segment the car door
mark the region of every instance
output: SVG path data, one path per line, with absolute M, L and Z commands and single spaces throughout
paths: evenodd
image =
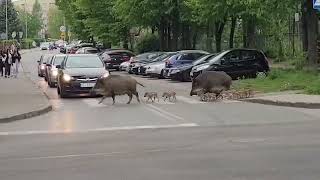
M 235 78 L 239 77 L 239 63 L 241 60 L 241 51 L 239 50 L 234 50 L 232 51 L 231 51 L 221 58 L 220 65 L 217 66 L 215 70 L 217 71 L 221 71 L 225 72 L 234 79 L 237 79 Z
M 257 72 L 259 67 L 257 65 L 257 55 L 256 51 L 252 50 L 243 50 L 242 52 L 241 50 L 241 55 L 242 61 L 240 63 L 240 76 L 246 76 L 246 77 L 250 76 L 250 77 L 255 75 Z

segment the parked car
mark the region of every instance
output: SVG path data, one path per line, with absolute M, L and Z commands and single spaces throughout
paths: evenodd
M 71 54 L 75 54 L 76 53 L 78 49 L 85 47 L 93 47 L 93 44 L 91 43 L 80 43 L 82 44 L 75 45 L 74 44 L 72 48 L 71 48 L 69 53 Z
M 175 55 L 168 59 L 166 63 L 166 67 L 164 71 L 164 77 L 173 79 L 178 78 L 170 75 L 175 71 L 177 67 L 184 65 L 192 64 L 194 61 L 205 55 L 208 55 L 209 53 L 205 51 L 197 50 L 183 50 L 185 51 L 180 51 Z
M 45 55 L 41 55 L 40 59 L 37 61 L 38 65 L 38 76 L 40 77 L 44 77 L 46 72 L 46 65 L 48 58 L 52 58 L 54 56 L 51 54 L 43 54 Z
M 89 47 L 85 47 L 78 49 L 75 54 L 95 54 L 99 53 L 99 50 L 97 48 Z
M 128 61 L 121 63 L 119 68 L 121 72 L 122 71 L 126 71 L 130 64 L 130 62 Z
M 61 64 L 66 56 L 67 55 L 61 54 L 56 54 L 58 55 L 54 55 L 52 59 L 51 57 L 51 61 L 46 63 L 46 77 L 49 87 L 55 87 L 55 86 L 57 82 L 58 68 L 57 70 L 56 65 L 61 65 Z
M 150 52 L 148 53 L 144 53 L 132 58 L 130 61 L 129 70 L 128 72 L 131 74 L 133 74 L 133 73 L 138 75 L 140 67 L 146 64 L 151 62 L 155 59 L 165 53 L 163 52 Z
M 214 56 L 215 58 L 215 54 L 210 54 L 202 56 L 201 57 L 194 61 L 190 64 L 184 64 L 170 69 L 170 77 L 173 79 L 179 80 L 184 82 L 187 81 L 191 81 L 190 73 L 193 67 L 195 66 L 209 62 Z
M 50 44 L 51 46 L 50 42 L 44 42 L 40 44 L 40 50 L 49 50 Z
M 154 77 L 163 78 L 163 75 L 165 67 L 165 63 L 168 59 L 178 53 L 176 52 L 167 52 L 162 55 L 158 57 L 151 62 L 145 65 L 140 68 L 140 73 L 143 73 L 141 74 L 146 75 Z
M 269 64 L 267 59 L 265 55 L 261 51 L 252 49 L 234 49 L 232 50 L 228 50 L 221 53 L 213 58 L 207 63 L 196 66 L 191 69 L 190 75 L 193 79 L 204 71 L 224 71 L 234 79 L 244 77 L 251 78 L 249 77 L 255 78 L 258 73 L 262 73 L 267 74 L 270 70 Z
M 95 95 L 91 94 L 91 90 L 94 86 L 99 77 L 106 77 L 110 74 L 106 69 L 104 64 L 98 55 L 92 54 L 75 54 L 73 55 L 67 55 L 61 64 L 56 66 L 59 70 L 58 69 L 57 87 L 57 91 L 61 98 L 65 98 L 72 95 L 80 95 L 84 94 L 89 95 Z
M 122 63 L 130 60 L 130 58 L 134 56 L 134 53 L 130 51 L 126 50 L 107 50 L 102 54 L 100 56 L 105 64 L 106 64 L 107 69 L 113 69 L 120 70 L 120 64 Z

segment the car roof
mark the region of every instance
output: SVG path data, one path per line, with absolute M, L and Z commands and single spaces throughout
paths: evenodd
M 67 57 L 100 57 L 98 55 L 94 54 L 68 54 Z
M 115 50 L 108 50 L 103 53 L 108 54 L 121 52 L 125 52 L 129 53 L 134 54 L 134 53 L 128 50 L 122 49 L 119 49 Z
M 197 53 L 210 54 L 208 52 L 201 50 L 182 50 L 180 51 L 177 52 L 182 54 L 185 53 Z

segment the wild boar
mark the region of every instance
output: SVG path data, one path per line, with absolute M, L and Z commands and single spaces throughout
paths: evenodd
M 215 93 L 218 97 L 221 93 L 222 91 L 229 90 L 231 86 L 232 82 L 232 78 L 224 72 L 210 71 L 206 71 L 208 72 L 204 72 L 195 78 L 192 82 L 192 89 L 190 93 L 190 96 L 196 95 L 200 92 L 204 94 L 209 93 Z
M 129 100 L 127 104 L 130 104 L 132 100 L 133 95 L 135 95 L 137 99 L 138 102 L 140 103 L 139 95 L 136 89 L 137 89 L 137 84 L 138 84 L 143 87 L 144 87 L 144 85 L 136 81 L 136 80 L 129 76 L 111 75 L 107 76 L 109 77 L 103 77 L 98 79 L 96 85 L 93 87 L 92 92 L 94 92 L 103 96 L 100 102 L 98 103 L 100 104 L 108 97 L 112 97 L 113 101 L 113 104 L 115 104 L 115 96 L 119 95 L 123 95 L 127 94 L 129 96 Z

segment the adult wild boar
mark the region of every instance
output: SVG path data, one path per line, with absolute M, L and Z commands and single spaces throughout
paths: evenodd
M 113 101 L 113 104 L 115 104 L 115 96 L 119 95 L 123 95 L 127 94 L 129 96 L 129 100 L 127 104 L 130 104 L 132 100 L 133 95 L 135 95 L 137 99 L 137 100 L 140 104 L 139 95 L 136 89 L 137 89 L 137 84 L 138 84 L 144 87 L 141 83 L 137 82 L 136 80 L 129 76 L 111 75 L 107 76 L 109 77 L 103 77 L 98 79 L 96 85 L 93 87 L 92 91 L 103 96 L 100 102 L 98 103 L 100 104 L 108 97 L 112 97 Z
M 192 85 L 192 89 L 190 93 L 190 96 L 196 95 L 200 92 L 204 94 L 209 93 L 215 93 L 218 97 L 223 90 L 229 90 L 232 83 L 232 78 L 224 72 L 212 71 L 206 71 L 201 74 L 194 79 L 193 78 Z

